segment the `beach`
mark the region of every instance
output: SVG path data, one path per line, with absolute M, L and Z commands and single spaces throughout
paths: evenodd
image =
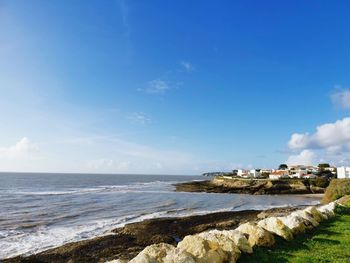
M 5 261 L 12 262 L 32 262 L 33 258 L 44 262 L 67 262 L 70 258 L 77 262 L 102 262 L 116 257 L 129 258 L 136 254 L 144 247 L 150 244 L 160 242 L 175 243 L 185 235 L 215 228 L 221 229 L 232 228 L 241 222 L 255 220 L 260 211 L 278 207 L 283 210 L 318 203 L 321 197 L 310 195 L 260 195 L 217 193 L 195 193 L 175 192 L 175 185 L 182 182 L 202 180 L 202 176 L 131 175 L 60 174 L 60 181 L 52 174 L 0 174 L 1 179 L 8 184 L 1 185 L 0 200 L 1 217 L 0 222 L 0 259 L 15 258 Z

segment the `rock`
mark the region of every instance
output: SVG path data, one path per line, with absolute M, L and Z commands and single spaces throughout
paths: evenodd
M 241 252 L 236 245 L 233 240 L 226 236 L 220 233 L 222 231 L 206 231 L 208 232 L 203 232 L 199 234 L 198 235 L 206 240 L 219 244 L 220 248 L 224 251 L 225 251 L 228 257 L 227 261 L 225 262 L 231 263 L 235 263 L 240 256 Z
M 313 217 L 309 212 L 302 210 L 298 210 L 294 212 L 290 215 L 294 215 L 299 216 L 305 219 L 311 223 L 313 227 L 317 227 L 319 224 Z
M 195 263 L 205 263 L 209 262 L 214 263 L 222 263 L 226 261 L 228 257 L 226 253 L 220 248 L 219 244 L 208 240 L 206 240 L 198 235 L 188 235 L 178 244 L 178 248 L 182 249 L 186 251 L 192 255 L 195 259 Z
M 316 221 L 319 222 L 324 221 L 322 220 L 327 219 L 324 215 L 317 210 L 316 207 L 312 206 L 310 206 L 303 210 L 311 214 Z
M 175 249 L 169 252 L 165 258 L 163 258 L 163 263 L 196 263 L 196 262 L 190 253 L 179 248 L 175 248 Z
M 209 232 L 211 232 L 226 236 L 231 239 L 238 248 L 241 251 L 245 253 L 252 253 L 253 251 L 252 247 L 251 246 L 248 241 L 247 237 L 243 234 L 237 230 L 223 230 L 221 231 L 217 230 L 213 230 Z
M 128 260 L 116 259 L 118 260 L 114 260 L 106 262 L 104 263 L 128 263 L 129 261 Z
M 310 221 L 307 221 L 303 218 L 299 216 L 295 215 L 287 215 L 289 216 L 279 217 L 279 218 L 284 224 L 290 228 L 293 234 L 295 234 L 304 233 L 307 227 L 306 228 L 306 224 Z M 310 225 L 309 223 L 308 225 Z
M 138 255 L 130 261 L 128 262 L 131 263 L 160 263 L 160 262 L 153 258 L 152 258 L 148 255 L 141 252 Z
M 175 249 L 175 247 L 169 244 L 163 243 L 158 243 L 160 244 L 155 244 L 148 246 L 143 250 L 144 251 L 139 252 L 145 254 L 155 259 L 158 261 L 162 262 L 163 258 L 169 253 L 173 250 Z
M 335 212 L 334 212 L 336 207 L 336 203 L 334 202 L 332 202 L 328 204 L 320 207 L 317 209 L 319 212 L 325 216 L 327 216 L 327 218 L 331 218 L 335 216 Z
M 274 245 L 275 244 L 275 240 L 272 234 L 269 232 L 253 223 L 249 222 L 248 223 L 242 224 L 237 228 L 235 229 L 238 231 L 244 234 L 248 234 L 248 241 L 251 247 L 255 246 L 255 245 L 259 246 L 270 247 Z
M 279 218 L 275 217 L 271 217 L 259 221 L 258 224 L 258 225 L 266 230 L 275 234 L 282 237 L 283 238 L 288 241 L 293 239 L 293 235 L 291 229 L 282 222 Z

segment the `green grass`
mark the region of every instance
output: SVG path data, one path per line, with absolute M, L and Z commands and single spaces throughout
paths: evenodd
M 334 219 L 321 223 L 320 226 L 307 233 L 296 236 L 294 240 L 290 242 L 285 241 L 280 239 L 276 241 L 277 245 L 270 249 L 258 247 L 254 248 L 254 252 L 252 255 L 244 254 L 243 253 L 237 263 L 262 262 L 273 262 L 314 263 L 323 263 L 327 262 L 338 263 L 350 263 L 350 208 L 337 208 L 337 215 Z

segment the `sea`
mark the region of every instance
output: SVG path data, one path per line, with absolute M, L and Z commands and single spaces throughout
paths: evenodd
M 35 253 L 67 243 L 109 234 L 112 229 L 123 226 L 128 223 L 141 221 L 146 219 L 164 217 L 178 217 L 222 211 L 234 211 L 250 209 L 258 210 L 276 207 L 307 205 L 319 203 L 319 198 L 290 195 L 275 196 L 271 195 L 256 195 L 176 192 L 174 184 L 182 182 L 208 179 L 201 176 L 145 175 L 113 174 L 78 174 L 32 173 L 0 173 L 0 260 L 19 255 L 27 255 Z

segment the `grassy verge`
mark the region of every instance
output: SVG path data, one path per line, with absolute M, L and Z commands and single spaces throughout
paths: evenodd
M 243 254 L 237 263 L 260 262 L 274 262 L 279 263 L 288 262 L 299 263 L 303 262 L 311 263 L 328 262 L 337 263 L 350 262 L 350 208 L 337 208 L 337 215 L 334 219 L 321 223 L 320 226 L 309 232 L 308 233 L 296 236 L 294 240 L 290 242 L 287 242 L 283 240 L 278 240 L 277 245 L 271 249 L 261 248 L 255 248 L 252 255 Z

